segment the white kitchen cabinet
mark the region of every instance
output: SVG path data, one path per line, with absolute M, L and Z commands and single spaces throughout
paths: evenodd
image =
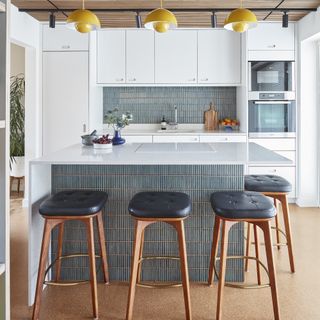
M 89 38 L 88 34 L 83 34 L 69 28 L 65 25 L 58 25 L 57 24 L 55 28 L 51 28 L 47 25 L 43 25 L 42 34 L 43 51 L 88 51 L 89 45 Z
M 258 50 L 270 51 L 268 50 L 277 51 L 295 51 L 295 39 L 294 24 L 290 22 L 288 28 L 283 28 L 280 22 L 278 23 L 259 23 L 257 27 L 248 31 L 248 50 Z
M 296 149 L 296 139 L 294 138 L 250 138 L 249 141 L 260 145 L 264 147 L 273 151 L 295 151 Z
M 200 30 L 198 33 L 198 82 L 205 84 L 232 84 L 236 85 L 241 83 L 241 39 L 239 34 L 237 33 L 221 29 L 217 29 L 215 30 Z
M 294 166 L 296 162 L 296 151 L 273 151 L 276 153 L 292 161 L 293 163 Z
M 257 175 L 262 174 L 273 175 L 277 175 L 282 177 L 289 181 L 292 185 L 292 191 L 289 195 L 289 198 L 295 198 L 296 196 L 296 176 L 295 167 L 279 167 L 275 166 L 269 167 L 260 167 L 250 166 L 248 170 L 249 170 L 249 174 Z
M 43 55 L 43 148 L 43 154 L 45 155 L 76 143 L 80 143 L 81 139 L 80 137 L 86 130 L 88 118 L 88 52 L 44 52 Z
M 147 30 L 127 30 L 126 33 L 126 83 L 133 84 L 137 83 L 142 84 L 154 83 L 154 32 Z
M 207 136 L 200 136 L 200 142 L 203 143 L 212 143 L 231 142 L 246 142 L 246 137 L 244 134 L 243 136 L 239 135 L 234 136 L 230 135 L 209 135 Z
M 156 143 L 197 143 L 200 141 L 199 136 L 187 136 L 169 135 L 165 135 L 163 136 L 153 136 L 153 142 Z
M 126 35 L 125 30 L 102 30 L 97 32 L 97 84 L 124 84 L 126 79 Z
M 197 84 L 197 30 L 171 30 L 171 31 L 163 34 L 155 33 L 155 82 L 161 84 Z
M 126 143 L 151 143 L 153 142 L 153 138 L 150 134 L 150 136 L 142 135 L 127 135 L 127 137 L 124 133 L 122 136 L 126 141 Z

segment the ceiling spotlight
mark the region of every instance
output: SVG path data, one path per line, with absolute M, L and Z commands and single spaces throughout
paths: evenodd
M 217 17 L 215 12 L 213 10 L 211 17 L 211 24 L 212 28 L 217 28 Z
M 135 19 L 136 17 L 136 27 L 138 28 L 142 28 L 142 20 L 139 12 L 137 12 Z
M 56 18 L 53 12 L 52 11 L 49 17 L 49 27 L 51 28 L 55 28 L 56 20 Z
M 282 22 L 282 27 L 284 28 L 288 28 L 289 21 L 289 17 L 286 11 L 283 13 Z

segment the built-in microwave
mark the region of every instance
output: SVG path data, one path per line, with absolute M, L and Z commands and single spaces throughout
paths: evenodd
M 294 94 L 286 92 L 288 93 L 249 93 L 249 137 L 296 137 L 296 104 Z
M 294 71 L 295 67 L 293 61 L 250 61 L 249 64 L 249 91 L 260 92 L 295 92 L 295 82 Z

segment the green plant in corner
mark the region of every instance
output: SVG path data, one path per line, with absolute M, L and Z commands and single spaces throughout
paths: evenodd
M 15 157 L 23 157 L 25 153 L 25 147 L 24 149 L 25 141 L 25 108 L 24 104 L 25 86 L 25 78 L 23 74 L 18 74 L 18 75 L 11 77 L 10 94 L 10 168 L 12 167 L 12 163 L 15 161 Z

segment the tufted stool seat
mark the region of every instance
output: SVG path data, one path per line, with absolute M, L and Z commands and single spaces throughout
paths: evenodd
M 269 197 L 273 198 L 274 204 L 277 209 L 278 207 L 278 200 L 281 204 L 284 224 L 285 230 L 281 230 L 279 220 L 279 215 L 275 215 L 275 227 L 272 228 L 276 231 L 276 245 L 279 250 L 282 245 L 287 246 L 288 250 L 289 260 L 291 272 L 295 272 L 294 258 L 293 249 L 290 219 L 287 195 L 292 191 L 292 187 L 291 183 L 282 177 L 275 175 L 246 175 L 245 178 L 245 190 L 249 191 L 253 191 L 260 192 Z M 249 224 L 247 234 L 247 239 L 250 239 L 250 235 L 251 229 Z M 281 234 L 283 235 L 286 241 L 285 243 L 280 241 Z M 251 247 L 247 243 L 247 256 Z M 246 262 L 245 269 L 247 272 L 248 268 L 248 262 Z
M 216 275 L 218 282 L 218 289 L 216 315 L 216 319 L 220 320 L 222 317 L 222 304 L 223 290 L 224 286 L 229 286 L 235 288 L 258 288 L 271 287 L 274 316 L 276 320 L 280 320 L 275 270 L 272 247 L 270 221 L 275 217 L 276 211 L 272 201 L 260 193 L 248 191 L 224 191 L 211 193 L 211 203 L 215 216 L 212 247 L 209 271 L 208 285 L 212 285 Z M 228 246 L 228 238 L 229 232 L 233 225 L 240 222 L 247 222 L 254 225 L 256 249 L 256 257 L 244 256 L 227 256 Z M 256 261 L 257 275 L 257 285 L 237 284 L 225 282 L 226 268 L 226 263 L 227 259 L 236 259 L 242 258 L 246 260 L 252 259 Z M 262 229 L 264 236 L 268 269 L 259 259 L 258 242 L 259 244 L 257 229 Z M 269 283 L 265 284 L 261 284 L 260 265 L 262 265 L 265 271 L 268 273 Z M 221 228 L 221 241 L 220 258 L 217 257 L 220 235 Z M 219 268 L 219 274 L 216 270 L 216 260 L 220 259 Z M 234 247 L 231 251 L 237 251 Z
M 132 320 L 136 286 L 141 286 L 151 288 L 157 287 L 180 286 L 181 284 L 173 284 L 169 285 L 159 284 L 149 284 L 141 281 L 141 264 L 144 260 L 161 259 L 167 259 L 180 260 L 182 284 L 184 293 L 184 298 L 186 317 L 187 320 L 193 319 L 191 313 L 190 294 L 189 281 L 184 225 L 184 221 L 190 214 L 192 207 L 190 198 L 187 194 L 179 192 L 139 192 L 131 200 L 128 207 L 129 212 L 135 220 L 135 237 L 133 250 L 132 263 L 130 282 L 127 307 L 126 320 Z M 169 256 L 151 256 L 143 257 L 144 233 L 147 226 L 158 222 L 163 222 L 172 225 L 175 229 L 178 235 L 179 251 L 179 257 Z
M 44 283 L 48 285 L 61 285 L 65 286 L 79 284 L 86 281 L 72 282 L 60 282 L 61 268 L 61 260 L 67 258 L 72 258 L 82 256 L 89 256 L 91 293 L 94 318 L 98 318 L 98 301 L 97 290 L 96 261 L 94 238 L 94 228 L 93 223 L 96 218 L 101 253 L 102 267 L 105 284 L 109 282 L 107 258 L 102 210 L 106 203 L 108 198 L 108 194 L 102 191 L 80 190 L 72 190 L 59 192 L 51 196 L 40 205 L 39 212 L 45 220 L 39 265 L 35 299 L 32 320 L 39 320 L 39 315 L 42 291 Z M 62 255 L 64 224 L 67 221 L 74 221 L 76 220 L 81 221 L 86 225 L 88 246 L 88 254 L 79 253 L 79 254 Z M 56 258 L 46 270 L 46 268 L 50 242 L 51 232 L 57 225 L 59 229 Z M 45 281 L 46 276 L 51 267 L 56 265 L 55 274 L 55 280 L 51 281 Z
M 287 180 L 282 177 L 274 175 L 249 175 L 245 176 L 245 190 L 249 191 L 264 192 L 275 192 L 288 193 L 292 191 L 292 185 Z
M 130 202 L 128 209 L 130 214 L 135 217 L 146 218 L 184 218 L 188 217 L 191 211 L 191 201 L 190 197 L 186 194 L 179 192 L 142 192 L 135 195 Z
M 256 192 L 236 192 L 216 192 L 211 195 L 211 203 L 212 207 L 216 214 L 222 217 L 232 219 L 263 219 L 261 218 L 269 219 L 275 217 L 275 208 L 272 202 L 266 197 Z

